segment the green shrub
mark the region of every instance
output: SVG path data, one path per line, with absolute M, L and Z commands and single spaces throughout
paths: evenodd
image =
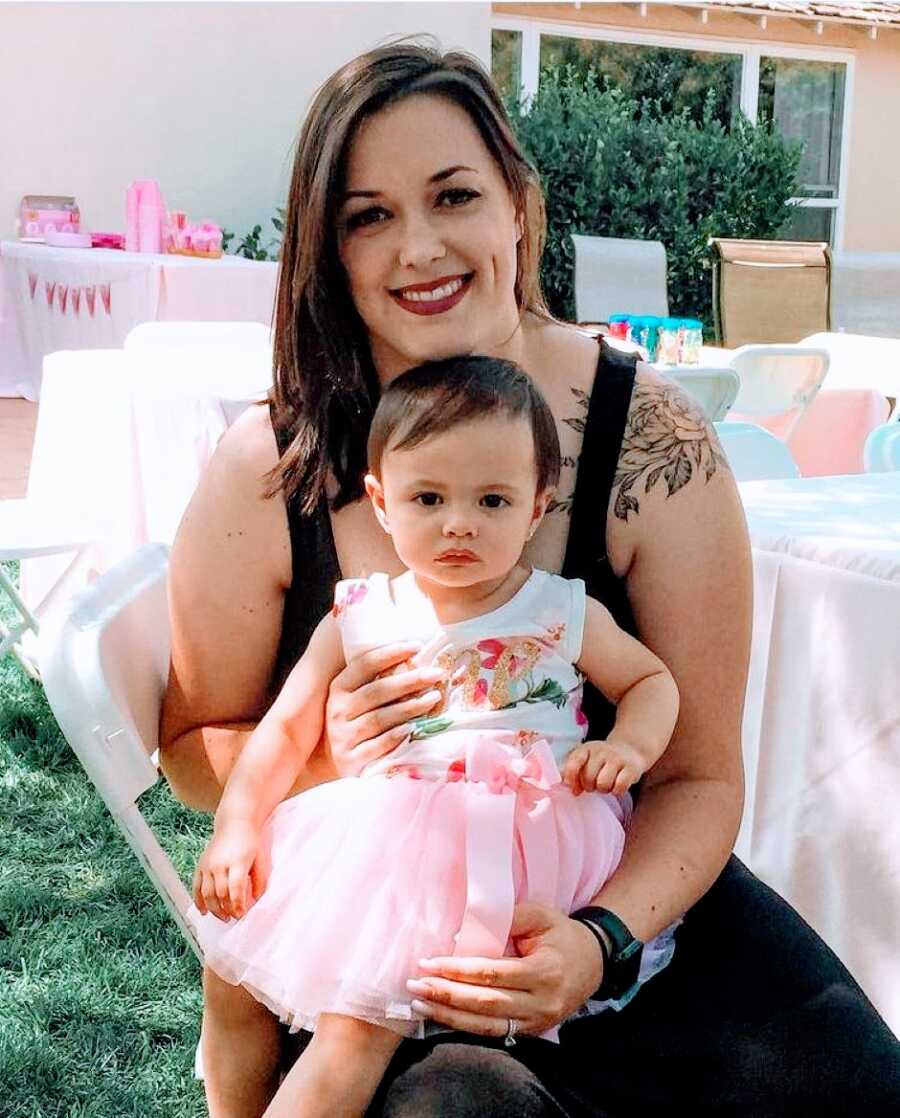
M 276 231 L 276 236 L 270 238 L 268 244 L 262 244 L 262 226 L 257 224 L 241 239 L 232 251 L 230 244 L 236 234 L 232 231 L 223 229 L 223 251 L 252 260 L 262 261 L 273 260 L 277 261 L 280 257 L 281 245 L 283 235 L 285 212 L 285 208 L 278 208 L 275 216 L 270 219 Z
M 632 100 L 618 88 L 599 86 L 594 70 L 580 75 L 573 66 L 543 71 L 537 96 L 525 107 L 514 97 L 507 101 L 515 132 L 541 178 L 547 203 L 548 235 L 541 278 L 549 306 L 558 317 L 575 320 L 573 233 L 662 241 L 667 251 L 669 304 L 672 314 L 697 316 L 712 330 L 709 236 L 774 239 L 792 212 L 786 200 L 798 192 L 797 175 L 802 146 L 788 143 L 767 126 L 753 126 L 739 113 L 729 130 L 717 118 L 716 91 L 710 91 L 699 122 L 687 108 L 672 113 L 658 100 Z

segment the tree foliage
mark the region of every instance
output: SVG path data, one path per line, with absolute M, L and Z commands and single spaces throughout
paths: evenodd
M 791 215 L 788 199 L 796 194 L 801 145 L 788 143 L 768 125 L 751 125 L 739 112 L 729 128 L 722 123 L 718 93 L 710 89 L 699 118 L 688 106 L 675 110 L 657 98 L 634 99 L 608 82 L 599 83 L 596 72 L 568 66 L 543 71 L 537 95 L 525 106 L 514 95 L 507 102 L 515 133 L 539 174 L 547 200 L 548 236 L 542 267 L 542 282 L 550 308 L 557 316 L 574 321 L 574 254 L 571 233 L 662 241 L 667 251 L 669 301 L 672 314 L 698 316 L 708 325 L 712 323 L 709 242 L 710 236 L 773 239 Z

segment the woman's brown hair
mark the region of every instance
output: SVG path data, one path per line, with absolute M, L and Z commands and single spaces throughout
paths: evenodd
M 527 161 L 513 133 L 498 92 L 478 60 L 463 52 L 442 53 L 434 40 L 429 44 L 402 39 L 363 54 L 343 66 L 318 90 L 300 132 L 289 193 L 276 301 L 272 413 L 279 444 L 288 446 L 270 477 L 270 496 L 282 489 L 288 501 L 296 494 L 300 513 L 311 514 L 319 502 L 329 467 L 339 484 L 333 504 L 336 509 L 362 496 L 368 431 L 378 396 L 378 380 L 371 357 L 366 329 L 353 303 L 338 252 L 337 215 L 349 147 L 361 123 L 385 107 L 414 95 L 428 94 L 447 98 L 467 112 L 505 179 L 517 213 L 522 216 L 524 233 L 518 244 L 515 296 L 519 311 L 549 317 L 539 285 L 539 266 L 546 226 L 543 198 L 536 172 Z

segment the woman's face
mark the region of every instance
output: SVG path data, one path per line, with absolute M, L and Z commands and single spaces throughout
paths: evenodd
M 368 330 L 373 358 L 381 380 L 388 381 L 422 361 L 466 353 L 506 355 L 504 347 L 518 326 L 519 312 L 515 302 L 516 250 L 520 229 L 512 198 L 499 169 L 466 112 L 445 98 L 418 94 L 380 112 L 362 124 L 348 153 L 346 182 L 338 213 L 338 243 L 352 298 Z

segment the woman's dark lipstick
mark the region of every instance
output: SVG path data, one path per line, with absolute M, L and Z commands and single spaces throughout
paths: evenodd
M 390 291 L 392 298 L 405 310 L 417 315 L 429 316 L 444 313 L 459 303 L 468 291 L 472 278 L 472 274 L 446 277 L 427 283 L 409 285 L 399 289 Z M 435 299 L 414 299 L 404 298 L 402 292 L 430 292 L 450 285 L 455 286 L 459 285 L 457 290 L 443 297 Z

